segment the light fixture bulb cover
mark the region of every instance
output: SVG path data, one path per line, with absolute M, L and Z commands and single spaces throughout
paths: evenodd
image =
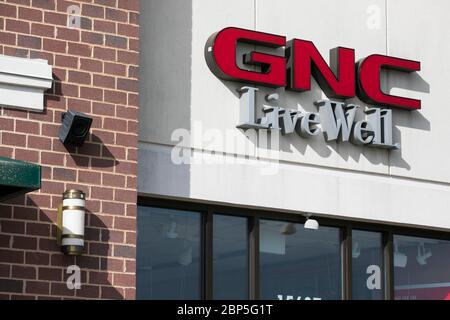
M 85 207 L 86 201 L 84 192 L 77 190 L 69 190 L 63 193 L 63 202 L 60 206 L 58 211 L 58 242 L 61 247 L 62 252 L 68 255 L 79 255 L 83 253 L 84 249 L 85 221 Z
M 319 225 L 318 221 L 314 219 L 308 218 L 304 225 L 304 228 L 310 230 L 317 230 L 319 229 Z

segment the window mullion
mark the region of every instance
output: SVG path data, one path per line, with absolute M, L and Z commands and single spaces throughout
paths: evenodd
M 393 253 L 393 234 L 391 231 L 383 232 L 383 269 L 384 273 L 383 282 L 384 296 L 386 300 L 394 300 L 394 276 Z
M 259 274 L 259 218 L 255 217 L 248 218 L 248 239 L 249 248 L 248 252 L 249 256 L 248 255 L 249 289 L 249 300 L 259 300 L 260 294 L 260 290 L 259 281 L 260 283 Z
M 346 226 L 342 231 L 341 247 L 342 257 L 342 300 L 352 300 L 352 229 L 350 226 Z
M 203 239 L 202 243 L 203 253 L 203 291 L 203 299 L 208 300 L 213 300 L 213 214 L 211 210 L 209 210 L 203 214 Z

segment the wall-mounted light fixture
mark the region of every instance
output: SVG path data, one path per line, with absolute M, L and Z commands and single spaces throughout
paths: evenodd
M 69 111 L 62 114 L 62 125 L 60 129 L 59 136 L 61 142 L 66 145 L 70 145 L 79 146 L 83 145 L 89 134 L 90 128 L 94 120 L 83 113 L 74 111 Z
M 58 245 L 60 246 L 63 253 L 69 255 L 81 255 L 84 250 L 85 218 L 85 201 L 86 203 L 85 195 L 82 191 L 76 190 L 69 190 L 63 193 L 63 203 L 59 206 L 58 215 Z
M 307 219 L 304 225 L 304 228 L 310 230 L 318 230 L 319 228 L 319 224 L 317 220 L 311 218 L 312 215 L 310 214 L 304 214 L 304 215 L 306 218 Z

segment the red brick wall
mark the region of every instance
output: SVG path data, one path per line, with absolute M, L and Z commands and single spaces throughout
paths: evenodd
M 139 0 L 0 0 L 0 54 L 23 57 L 47 59 L 53 67 L 54 87 L 45 94 L 45 113 L 35 113 L 0 107 L 0 156 L 37 163 L 42 166 L 42 188 L 38 191 L 0 203 L 0 299 L 94 298 L 135 299 L 136 192 L 137 154 L 139 38 Z M 62 255 L 56 244 L 56 229 L 57 209 L 65 189 L 82 189 L 87 195 L 86 238 L 86 255 L 74 258 Z M 83 147 L 66 149 L 58 139 L 62 113 L 68 109 L 84 112 L 94 119 L 90 137 Z M 67 267 L 76 264 L 82 269 L 82 290 L 69 290 L 66 285 Z M 81 29 L 67 28 L 67 7 L 75 4 L 81 8 Z

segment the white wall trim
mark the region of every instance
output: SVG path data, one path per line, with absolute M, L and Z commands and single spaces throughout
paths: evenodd
M 21 58 L 0 55 L 0 106 L 13 107 L 11 108 L 25 109 L 35 111 L 44 111 L 44 92 L 51 88 L 53 80 L 52 73 L 52 67 L 46 60 Z
M 175 164 L 172 160 L 173 147 L 141 142 L 139 146 L 138 159 L 138 192 L 142 195 L 151 195 L 257 209 L 271 210 L 275 212 L 308 213 L 318 216 L 349 220 L 446 231 L 450 231 L 450 220 L 447 215 L 450 190 L 448 185 L 426 181 L 414 180 L 386 175 L 376 175 L 353 171 L 333 170 L 296 163 L 276 163 L 260 160 L 242 159 L 227 162 L 223 155 L 206 153 L 191 149 L 190 153 L 176 149 L 176 155 L 184 154 L 189 156 L 189 164 Z

